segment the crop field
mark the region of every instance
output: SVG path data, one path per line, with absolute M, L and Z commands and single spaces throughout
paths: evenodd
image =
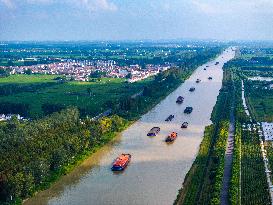
M 273 120 L 273 89 L 265 89 L 268 85 L 268 83 L 266 82 L 253 81 L 249 81 L 245 83 L 246 85 L 246 89 L 247 100 L 250 107 L 251 113 L 255 116 L 256 120 L 261 121 L 267 121 L 272 122 Z
M 247 78 L 252 77 L 260 77 L 273 78 L 273 48 L 266 48 L 246 47 L 240 49 L 240 53 L 237 58 L 229 62 L 226 66 L 235 70 L 237 75 L 244 80 L 245 84 L 245 89 L 246 99 L 251 112 L 256 121 L 266 121 L 273 122 L 273 89 L 271 88 L 273 81 L 266 81 L 261 78 L 260 80 L 251 80 Z
M 242 130 L 242 144 L 241 173 L 241 205 L 270 205 L 270 199 L 266 177 L 263 160 L 261 154 L 261 150 L 260 148 L 258 134 L 254 131 Z
M 53 82 L 57 82 L 54 79 L 59 76 L 53 75 L 11 75 L 7 77 L 0 78 L 0 84 L 9 84 L 13 83 L 17 84 L 32 83 L 40 83 Z
M 19 87 L 20 88 L 18 92 L 12 92 L 6 95 L 0 94 L 0 103 L 6 102 L 13 103 L 20 103 L 30 105 L 29 112 L 30 117 L 37 118 L 43 116 L 42 105 L 47 104 L 52 104 L 65 107 L 69 105 L 77 106 L 79 109 L 83 109 L 85 113 L 92 115 L 96 115 L 109 107 L 109 102 L 114 102 L 126 96 L 130 96 L 141 91 L 146 84 L 151 80 L 149 79 L 135 83 L 130 84 L 121 79 L 110 79 L 106 78 L 96 82 L 76 82 L 74 81 L 61 83 L 55 80 L 56 76 L 48 75 L 13 75 L 6 78 L 0 78 L 0 88 L 3 86 L 8 86 L 12 84 L 15 88 Z M 32 87 L 36 85 L 36 88 L 29 91 L 28 87 Z

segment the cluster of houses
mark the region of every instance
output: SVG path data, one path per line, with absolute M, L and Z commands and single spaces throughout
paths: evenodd
M 263 133 L 263 134 L 265 141 L 273 141 L 273 123 L 266 122 L 262 122 L 261 125 Z
M 129 79 L 128 80 L 130 83 L 142 80 L 151 76 L 153 76 L 159 73 L 160 72 L 170 69 L 171 66 L 169 65 L 156 65 L 149 64 L 148 66 L 147 64 L 145 69 L 139 69 L 141 68 L 135 69 L 131 69 L 130 71 L 131 75 Z
M 257 122 L 259 136 L 264 138 L 263 139 L 263 140 L 265 144 L 266 145 L 271 144 L 269 143 L 273 142 L 273 123 L 265 122 Z M 252 124 L 243 124 L 242 126 L 244 131 L 245 130 L 251 131 L 252 129 Z M 256 130 L 256 128 L 253 128 L 253 130 Z
M 24 120 L 26 119 L 22 117 L 18 114 L 0 114 L 0 122 L 3 121 L 7 121 L 12 119 L 12 117 L 15 117 L 19 120 Z
M 169 64 L 161 65 L 154 65 L 148 64 L 144 69 L 137 65 L 124 66 L 120 66 L 113 60 L 109 60 L 105 61 L 101 60 L 91 61 L 87 60 L 81 61 L 66 59 L 62 59 L 61 61 L 49 64 L 42 64 L 27 66 L 13 66 L 9 67 L 10 71 L 10 74 L 23 74 L 27 73 L 32 74 L 39 74 L 60 75 L 64 75 L 68 79 L 72 79 L 78 81 L 89 81 L 90 74 L 97 72 L 103 73 L 104 77 L 117 78 L 128 78 L 128 82 L 135 82 L 146 78 L 150 76 L 155 75 L 161 71 L 167 70 L 171 67 Z M 0 69 L 6 69 L 6 67 L 0 67 Z

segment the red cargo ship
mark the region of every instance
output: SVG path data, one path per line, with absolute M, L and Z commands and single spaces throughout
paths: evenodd
M 126 168 L 129 163 L 131 159 L 131 154 L 122 154 L 117 158 L 115 159 L 117 160 L 115 160 L 111 169 L 113 170 L 111 171 L 122 171 Z
M 175 132 L 173 132 L 169 135 L 168 136 L 165 140 L 165 142 L 173 142 L 177 137 L 177 133 Z

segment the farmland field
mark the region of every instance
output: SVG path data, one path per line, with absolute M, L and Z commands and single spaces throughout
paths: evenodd
M 260 148 L 258 134 L 254 131 L 243 130 L 242 135 L 242 159 L 241 164 L 242 168 L 241 173 L 242 173 L 241 184 L 242 195 L 241 196 L 241 205 L 256 204 L 263 204 L 265 205 L 270 204 L 270 198 L 268 190 L 268 187 L 266 179 L 266 175 L 264 171 L 264 165 L 263 160 L 261 154 L 261 150 Z
M 264 89 L 267 85 L 269 83 L 251 81 L 246 83 L 246 88 L 247 98 L 251 111 L 251 113 L 255 116 L 256 120 L 261 121 L 268 121 L 272 122 L 273 120 L 273 89 L 267 90 L 269 89 Z
M 271 48 L 250 47 L 240 48 L 240 54 L 238 54 L 237 58 L 233 60 L 228 63 L 227 67 L 234 69 L 240 78 L 244 80 L 245 84 L 245 88 L 246 98 L 248 104 L 252 115 L 258 121 L 266 121 L 273 122 L 273 89 L 270 87 L 273 83 L 273 81 L 268 81 L 268 79 L 273 78 L 273 49 Z M 268 78 L 267 81 L 262 79 L 264 77 Z M 253 78 L 257 78 L 257 80 L 253 80 Z
M 16 86 L 23 87 L 31 86 L 39 84 L 39 88 L 31 92 L 28 91 L 24 92 L 17 92 L 13 94 L 5 95 L 0 95 L 0 102 L 22 103 L 31 105 L 30 106 L 29 116 L 35 118 L 43 116 L 42 105 L 45 104 L 53 104 L 63 106 L 73 105 L 79 107 L 79 109 L 84 109 L 84 111 L 92 116 L 98 114 L 108 107 L 107 102 L 113 102 L 117 101 L 123 97 L 132 95 L 142 90 L 143 87 L 152 80 L 150 79 L 136 83 L 130 84 L 121 79 L 111 79 L 105 78 L 98 82 L 78 82 L 72 81 L 61 83 L 55 80 L 56 76 L 48 75 L 13 75 L 6 78 L 0 78 L 0 88 L 11 84 Z

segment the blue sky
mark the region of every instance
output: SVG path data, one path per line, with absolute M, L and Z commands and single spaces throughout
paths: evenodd
M 273 0 L 0 0 L 0 40 L 124 40 L 147 39 L 208 39 L 231 40 L 237 39 L 254 40 L 273 40 Z

